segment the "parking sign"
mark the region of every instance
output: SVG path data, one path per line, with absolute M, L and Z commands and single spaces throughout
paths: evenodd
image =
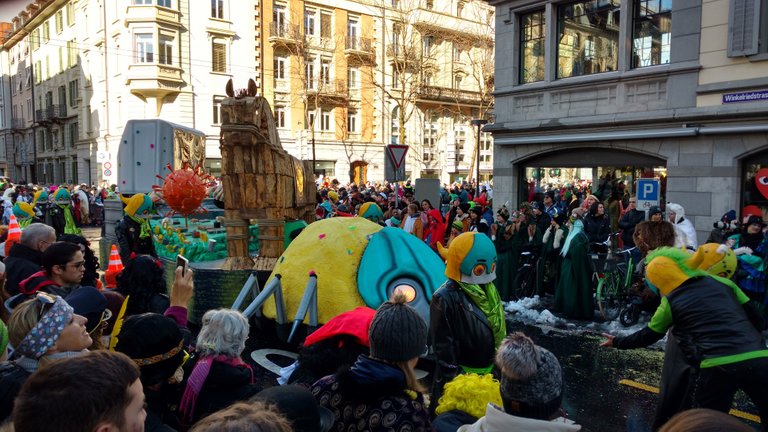
M 637 180 L 637 210 L 647 210 L 654 206 L 658 206 L 660 197 L 660 183 L 658 179 L 643 178 Z

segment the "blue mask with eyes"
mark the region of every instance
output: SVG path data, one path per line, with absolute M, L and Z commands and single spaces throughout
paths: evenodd
M 461 280 L 463 282 L 474 284 L 483 284 L 492 282 L 496 279 L 495 270 L 497 258 L 496 250 L 492 241 L 484 234 L 476 235 L 473 238 L 473 244 L 460 264 Z

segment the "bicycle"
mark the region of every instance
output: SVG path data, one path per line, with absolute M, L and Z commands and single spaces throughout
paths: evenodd
M 527 247 L 520 253 L 522 264 L 518 269 L 513 284 L 513 293 L 516 299 L 520 299 L 533 296 L 536 290 L 537 272 L 539 258 L 537 247 Z
M 601 315 L 607 321 L 611 321 L 617 318 L 626 304 L 626 297 L 633 280 L 634 267 L 631 257 L 631 253 L 634 248 L 618 251 L 614 251 L 611 245 L 611 239 L 620 233 L 616 232 L 609 235 L 608 239 L 604 242 L 593 244 L 609 248 L 607 253 L 590 253 L 591 262 L 593 267 L 593 280 L 597 279 L 597 285 L 595 293 L 595 300 Z

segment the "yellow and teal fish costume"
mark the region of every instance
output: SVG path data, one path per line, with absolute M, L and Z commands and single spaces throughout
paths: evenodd
M 54 194 L 54 198 L 55 204 L 61 208 L 65 220 L 64 233 L 67 234 L 81 235 L 82 233 L 80 229 L 76 225 L 71 207 L 71 196 L 68 190 L 61 185 Z
M 30 225 L 36 215 L 34 208 L 34 201 L 32 204 L 20 201 L 15 203 L 12 209 L 13 214 L 15 215 L 20 228 L 23 230 Z
M 358 216 L 362 217 L 376 223 L 380 222 L 383 218 L 383 214 L 381 208 L 375 203 L 371 202 L 367 202 L 362 204 L 359 210 Z
M 147 194 L 139 193 L 127 198 L 121 195 L 120 196 L 121 201 L 125 204 L 124 212 L 128 217 L 141 226 L 139 238 L 151 237 L 151 228 L 148 219 L 152 217 L 154 206 L 154 204 Z

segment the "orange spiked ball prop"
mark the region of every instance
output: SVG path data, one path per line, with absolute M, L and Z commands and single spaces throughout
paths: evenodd
M 207 194 L 208 188 L 215 184 L 212 177 L 203 171 L 201 166 L 192 167 L 185 163 L 183 167 L 174 171 L 170 165 L 166 166 L 170 172 L 164 177 L 156 176 L 164 181 L 162 186 L 153 186 L 153 189 L 158 193 L 171 209 L 173 213 L 187 217 L 196 212 L 201 212 L 200 207 Z
M 117 276 L 122 272 L 124 268 L 116 245 L 113 244 L 111 247 L 110 257 L 108 269 L 105 273 L 105 280 L 107 288 L 112 289 L 116 288 L 117 283 L 116 280 Z
M 14 244 L 19 242 L 21 237 L 21 230 L 15 215 L 11 214 L 8 228 L 8 232 L 7 239 L 5 243 L 5 256 L 7 257 L 11 248 Z

